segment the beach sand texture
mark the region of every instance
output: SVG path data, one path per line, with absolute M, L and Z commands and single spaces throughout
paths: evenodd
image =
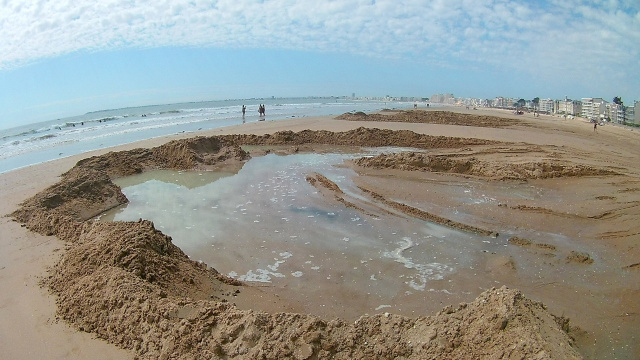
M 521 357 L 528 358 L 602 358 L 640 355 L 636 340 L 640 310 L 637 300 L 640 290 L 638 235 L 640 200 L 639 134 L 623 127 L 607 126 L 594 133 L 587 122 L 549 117 L 512 116 L 505 112 L 471 111 L 466 114 L 432 111 L 404 111 L 349 115 L 338 118 L 308 118 L 256 123 L 209 131 L 192 140 L 183 134 L 86 154 L 1 174 L 3 215 L 1 226 L 3 253 L 0 264 L 1 306 L 0 346 L 9 358 L 193 358 L 410 358 Z M 561 283 L 563 276 L 531 280 L 531 274 L 523 274 L 524 265 L 500 254 L 487 254 L 471 300 L 444 307 L 435 301 L 421 317 L 386 314 L 363 316 L 354 322 L 313 314 L 290 313 L 301 307 L 275 292 L 242 285 L 189 258 L 149 221 L 109 223 L 91 222 L 92 217 L 127 200 L 110 179 L 153 169 L 216 169 L 240 167 L 251 155 L 239 145 L 277 146 L 291 152 L 313 151 L 315 146 L 396 146 L 429 149 L 428 153 L 406 152 L 359 159 L 346 164 L 358 172 L 357 185 L 369 196 L 366 201 L 350 198 L 321 174 L 309 174 L 308 181 L 338 206 L 351 206 L 366 213 L 375 202 L 406 215 L 492 237 L 517 232 L 507 242 L 526 253 L 550 273 L 581 273 L 586 282 L 614 284 L 602 289 Z M 495 201 L 479 204 L 456 204 L 456 182 L 476 181 Z M 548 197 L 523 199 L 500 191 L 505 185 L 544 188 Z M 573 309 L 565 298 L 578 291 L 592 296 L 581 299 L 587 305 Z M 566 244 L 546 238 L 548 232 L 574 239 Z M 576 309 L 600 311 L 599 315 L 579 313 Z M 461 211 L 468 215 L 463 219 L 454 214 Z M 492 283 L 508 287 L 491 288 Z

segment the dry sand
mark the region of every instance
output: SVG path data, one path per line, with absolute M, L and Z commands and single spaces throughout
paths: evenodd
M 464 351 L 493 356 L 514 354 L 578 356 L 545 308 L 522 297 L 517 291 L 501 289 L 486 293 L 468 305 L 446 309 L 434 317 L 420 320 L 392 316 L 365 318 L 357 325 L 296 315 L 265 315 L 236 309 L 215 301 L 232 297 L 239 307 L 268 311 L 297 309 L 274 295 L 243 287 L 242 296 L 229 297 L 234 288 L 221 282 L 216 290 L 202 285 L 221 279 L 212 271 L 181 261 L 180 251 L 145 222 L 129 227 L 153 234 L 153 246 L 170 255 L 169 265 L 193 275 L 192 279 L 176 279 L 175 273 L 158 271 L 157 265 L 138 262 L 142 250 L 135 247 L 117 260 L 138 277 L 119 285 L 117 292 L 103 295 L 115 304 L 111 316 L 76 312 L 92 302 L 81 296 L 69 302 L 65 280 L 88 265 L 80 261 L 75 268 L 57 265 L 57 276 L 47 276 L 47 268 L 57 263 L 62 256 L 81 258 L 91 254 L 91 239 L 119 229 L 75 226 L 60 230 L 50 223 L 34 221 L 30 228 L 76 240 L 67 252 L 63 241 L 29 231 L 8 217 L 1 218 L 0 297 L 0 345 L 4 357 L 19 359 L 44 358 L 131 358 L 136 354 L 151 358 L 165 354 L 189 354 L 198 349 L 216 354 L 251 354 L 251 346 L 260 344 L 263 355 L 306 358 L 309 354 L 364 357 L 403 355 L 413 357 L 445 351 L 451 357 L 463 357 Z M 537 118 L 480 110 L 468 113 L 496 115 L 519 120 L 515 125 L 484 119 L 473 126 L 449 125 L 444 121 L 428 124 L 411 121 L 411 112 L 402 113 L 403 118 L 366 118 L 349 121 L 319 117 L 255 123 L 210 131 L 201 135 L 246 134 L 271 134 L 278 131 L 326 130 L 347 131 L 361 127 L 411 131 L 421 134 L 489 140 L 510 145 L 484 143 L 441 148 L 429 157 L 377 158 L 352 165 L 362 174 L 360 186 L 376 197 L 410 207 L 402 211 L 421 217 L 426 213 L 446 219 L 453 217 L 448 179 L 482 179 L 490 192 L 492 182 L 515 179 L 545 186 L 562 195 L 561 201 L 528 202 L 506 197 L 493 207 L 466 206 L 464 210 L 473 216 L 476 228 L 545 228 L 603 247 L 595 261 L 617 269 L 606 276 L 626 278 L 628 284 L 605 295 L 594 289 L 594 297 L 607 297 L 612 303 L 603 306 L 610 321 L 600 330 L 583 314 L 573 313 L 561 299 L 565 290 L 561 284 L 534 283 L 524 287 L 524 295 L 535 300 L 550 299 L 549 310 L 555 315 L 564 315 L 587 332 L 572 332 L 580 354 L 588 358 L 603 357 L 607 350 L 593 344 L 604 331 L 610 333 L 607 345 L 626 349 L 624 354 L 638 356 L 637 338 L 639 285 L 638 212 L 640 201 L 639 133 L 622 127 L 604 126 L 597 133 L 584 121 L 545 116 Z M 0 213 L 9 214 L 20 208 L 18 204 L 57 182 L 81 158 L 105 154 L 104 150 L 0 174 L 1 193 Z M 542 251 L 541 260 L 560 270 L 568 263 L 591 267 L 592 255 L 555 247 L 534 234 L 526 239 L 514 238 L 509 242 L 527 251 Z M 488 256 L 486 272 L 503 284 L 518 284 L 517 263 Z M 116 316 L 126 317 L 145 307 L 154 314 L 166 313 L 165 319 L 139 319 L 134 323 L 109 323 Z M 142 147 L 149 148 L 194 134 L 181 134 L 108 150 L 120 151 Z M 84 210 L 66 209 L 83 219 L 118 198 L 107 194 L 95 209 L 85 203 Z M 545 332 L 527 351 L 510 347 L 530 335 L 533 328 Z M 43 278 L 61 297 L 58 317 L 54 297 L 38 285 Z M 93 297 L 96 284 L 79 283 L 72 294 L 85 291 Z M 441 324 L 457 321 L 458 334 L 448 338 L 441 332 L 452 330 Z M 105 286 L 122 278 L 105 272 L 99 278 Z M 138 298 L 125 291 L 129 288 L 149 288 L 149 292 Z M 128 314 L 119 302 L 135 301 L 140 305 Z M 475 338 L 488 329 L 497 330 L 493 340 Z M 175 159 L 179 149 L 165 149 L 164 159 Z M 228 148 L 223 155 L 241 161 L 242 155 Z M 154 334 L 157 339 L 136 340 L 136 333 Z M 96 333 L 128 351 L 94 338 Z M 394 327 L 409 330 L 384 338 Z M 423 345 L 420 349 L 407 348 L 410 339 Z M 289 343 L 289 347 L 275 349 L 272 342 Z M 175 300 L 174 296 L 189 294 L 193 300 Z M 472 313 L 485 311 L 489 318 L 475 318 Z M 527 312 L 539 321 L 535 325 L 528 322 Z M 594 304 L 589 309 L 597 310 L 601 303 L 585 298 Z M 438 186 L 439 192 L 428 192 L 426 186 Z M 161 291 L 140 280 L 160 284 Z M 166 165 L 170 167 L 189 167 L 187 163 Z M 171 321 L 185 326 L 169 329 Z M 192 329 L 209 329 L 206 336 Z M 477 341 L 494 344 L 483 349 Z M 56 203 L 61 199 L 49 197 L 45 201 Z M 289 328 L 271 328 L 288 322 Z M 102 184 L 104 179 L 95 178 L 93 184 Z M 220 159 L 201 159 L 212 164 Z M 127 245 L 114 245 L 117 252 Z M 398 187 L 398 181 L 413 185 Z M 438 344 L 429 344 L 431 339 L 440 339 Z M 505 345 L 505 349 L 496 349 L 496 343 Z M 495 304 L 501 311 L 484 304 Z

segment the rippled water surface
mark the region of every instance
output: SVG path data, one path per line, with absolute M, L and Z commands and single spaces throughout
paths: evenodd
M 357 175 L 349 169 L 336 166 L 354 154 L 302 154 L 282 156 L 271 154 L 250 160 L 238 173 L 157 171 L 117 180 L 131 203 L 104 216 L 103 220 L 125 220 L 150 219 L 193 259 L 203 261 L 225 274 L 244 281 L 267 284 L 293 291 L 303 297 L 327 297 L 327 306 L 339 296 L 344 303 L 357 296 L 367 311 L 401 306 L 404 298 L 423 292 L 451 293 L 450 278 L 462 269 L 474 268 L 474 254 L 479 250 L 490 251 L 493 247 L 504 246 L 495 239 L 468 234 L 398 214 L 378 217 L 364 215 L 320 194 L 305 178 L 312 172 L 320 173 L 336 183 L 343 191 L 357 195 L 361 192 L 353 184 L 352 177 Z

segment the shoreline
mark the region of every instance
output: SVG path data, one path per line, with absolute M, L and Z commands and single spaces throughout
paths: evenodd
M 63 243 L 55 238 L 42 236 L 29 231 L 7 217 L 3 217 L 1 222 L 2 244 L 5 250 L 0 263 L 0 281 L 4 290 L 0 304 L 5 304 L 0 309 L 0 319 L 6 324 L 15 324 L 23 318 L 32 320 L 23 322 L 24 327 L 18 331 L 2 327 L 0 347 L 8 349 L 7 355 L 14 358 L 50 357 L 58 353 L 60 357 L 95 358 L 97 353 L 106 358 L 130 358 L 132 354 L 95 339 L 89 334 L 75 331 L 63 322 L 55 321 L 55 303 L 46 290 L 39 287 L 38 278 L 45 275 L 46 267 L 53 265 L 64 247 Z M 59 176 L 71 168 L 78 160 L 114 151 L 128 150 L 140 147 L 150 148 L 177 139 L 216 135 L 249 133 L 259 135 L 285 130 L 322 130 L 343 131 L 355 129 L 361 126 L 385 128 L 395 130 L 405 129 L 435 135 L 502 140 L 543 144 L 547 145 L 562 146 L 566 143 L 566 136 L 544 131 L 545 139 L 531 139 L 526 130 L 465 127 L 446 125 L 336 121 L 331 117 L 316 117 L 280 120 L 246 124 L 194 133 L 176 134 L 77 155 L 0 174 L 0 183 L 3 189 L 0 213 L 6 215 L 17 209 L 19 203 L 56 182 Z M 625 138 L 624 130 L 606 127 L 598 131 Z M 597 139 L 579 144 L 579 148 L 586 151 L 599 141 Z M 573 129 L 581 136 L 589 136 L 591 128 L 586 124 L 584 129 Z M 567 120 L 575 123 L 558 124 L 574 128 L 576 120 Z M 41 344 L 34 344 L 32 340 L 42 338 Z M 550 118 L 541 121 L 552 121 L 556 119 Z M 523 119 L 522 115 L 512 118 Z M 15 301 L 22 298 L 28 301 Z

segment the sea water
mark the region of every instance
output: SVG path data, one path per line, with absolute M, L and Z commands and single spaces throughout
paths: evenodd
M 256 99 L 197 102 L 137 107 L 93 112 L 78 116 L 37 123 L 0 131 L 0 173 L 35 164 L 90 151 L 178 133 L 206 130 L 260 120 L 258 113 L 259 104 L 266 104 L 266 121 L 298 117 L 332 115 L 353 111 L 373 112 L 388 108 L 409 108 L 413 103 L 370 101 L 361 101 L 333 98 L 280 98 L 278 99 Z M 247 107 L 246 114 L 243 119 L 241 111 L 242 104 Z

